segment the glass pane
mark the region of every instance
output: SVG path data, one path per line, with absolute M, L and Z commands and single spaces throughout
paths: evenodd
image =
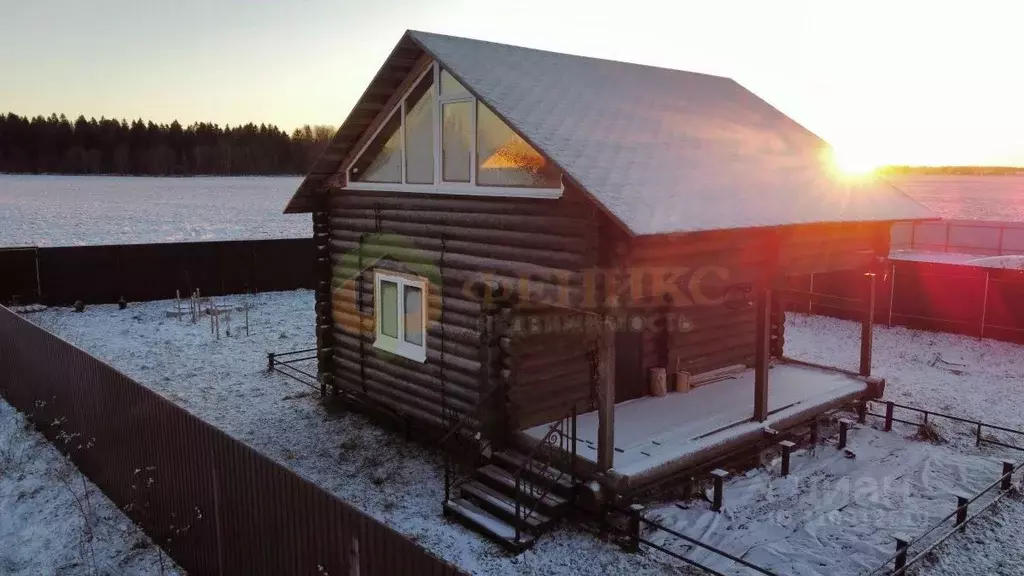
M 416 286 L 404 286 L 405 320 L 405 340 L 410 343 L 423 346 L 423 321 L 422 290 Z
M 442 112 L 443 121 L 442 132 L 442 170 L 443 180 L 450 182 L 470 182 L 470 176 L 472 136 L 471 126 L 472 102 L 466 101 L 443 104 Z
M 380 326 L 380 332 L 384 335 L 398 339 L 398 287 L 396 283 L 390 281 L 382 280 L 380 283 L 380 300 L 377 304 Z
M 469 96 L 470 94 L 466 88 L 460 83 L 447 71 L 442 69 L 441 71 L 440 78 L 441 94 L 444 96 L 449 96 L 462 95 Z
M 434 99 L 432 75 L 428 74 L 424 79 L 410 94 L 406 101 L 405 137 L 406 183 L 427 184 L 434 184 L 434 160 L 433 119 Z
M 477 185 L 552 188 L 558 188 L 560 184 L 559 171 L 524 140 L 517 135 L 488 108 L 480 102 L 477 111 Z
M 395 113 L 392 117 L 378 134 L 376 138 L 366 149 L 354 164 L 350 177 L 352 181 L 389 183 L 401 183 L 401 141 L 399 128 L 401 124 L 400 114 Z

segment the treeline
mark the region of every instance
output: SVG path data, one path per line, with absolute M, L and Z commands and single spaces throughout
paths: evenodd
M 897 165 L 889 165 L 878 168 L 878 173 L 889 176 L 904 175 L 1011 175 L 1024 174 L 1024 167 L 980 166 L 919 166 Z
M 290 135 L 273 125 L 259 125 L 223 126 L 202 122 L 183 127 L 177 120 L 169 124 L 157 124 L 139 119 L 132 121 L 78 117 L 73 123 L 63 115 L 39 116 L 30 119 L 9 113 L 0 117 L 0 172 L 25 173 L 155 175 L 243 175 L 306 174 L 333 134 L 335 128 L 328 126 L 307 126 L 294 130 Z

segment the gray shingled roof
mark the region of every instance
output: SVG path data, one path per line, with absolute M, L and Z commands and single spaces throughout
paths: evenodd
M 854 184 L 833 177 L 821 159 L 827 143 L 731 79 L 701 74 L 556 53 L 415 31 L 408 36 L 427 51 L 512 127 L 550 159 L 632 233 L 642 235 L 825 222 L 881 221 L 934 218 L 930 211 L 884 181 Z

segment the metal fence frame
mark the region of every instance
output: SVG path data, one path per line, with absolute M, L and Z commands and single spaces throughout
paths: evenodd
M 977 254 L 979 257 L 1024 254 L 1024 223 L 1016 222 L 970 220 L 955 220 L 902 222 L 894 224 L 891 230 L 891 246 L 893 250 L 919 250 L 948 253 Z
M 448 576 L 462 573 L 456 567 L 435 557 L 408 538 L 372 518 L 83 351 L 0 306 L 0 395 L 22 412 L 100 488 L 187 571 L 194 574 L 333 574 L 427 574 Z

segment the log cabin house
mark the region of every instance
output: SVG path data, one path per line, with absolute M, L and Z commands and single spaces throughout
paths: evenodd
M 378 408 L 435 433 L 447 448 L 445 513 L 520 551 L 577 498 L 582 482 L 601 486 L 596 495 L 625 494 L 708 461 L 844 404 L 880 394 L 885 382 L 871 376 L 870 306 L 866 312 L 859 372 L 807 364 L 785 356 L 783 299 L 789 276 L 839 270 L 864 270 L 865 294 L 887 255 L 891 223 L 932 217 L 927 210 L 885 182 L 842 179 L 827 167 L 828 145 L 732 79 L 412 31 L 402 37 L 289 203 L 285 212 L 311 212 L 323 272 L 317 293 L 319 369 L 323 390 Z M 451 462 L 469 456 L 469 474 Z

